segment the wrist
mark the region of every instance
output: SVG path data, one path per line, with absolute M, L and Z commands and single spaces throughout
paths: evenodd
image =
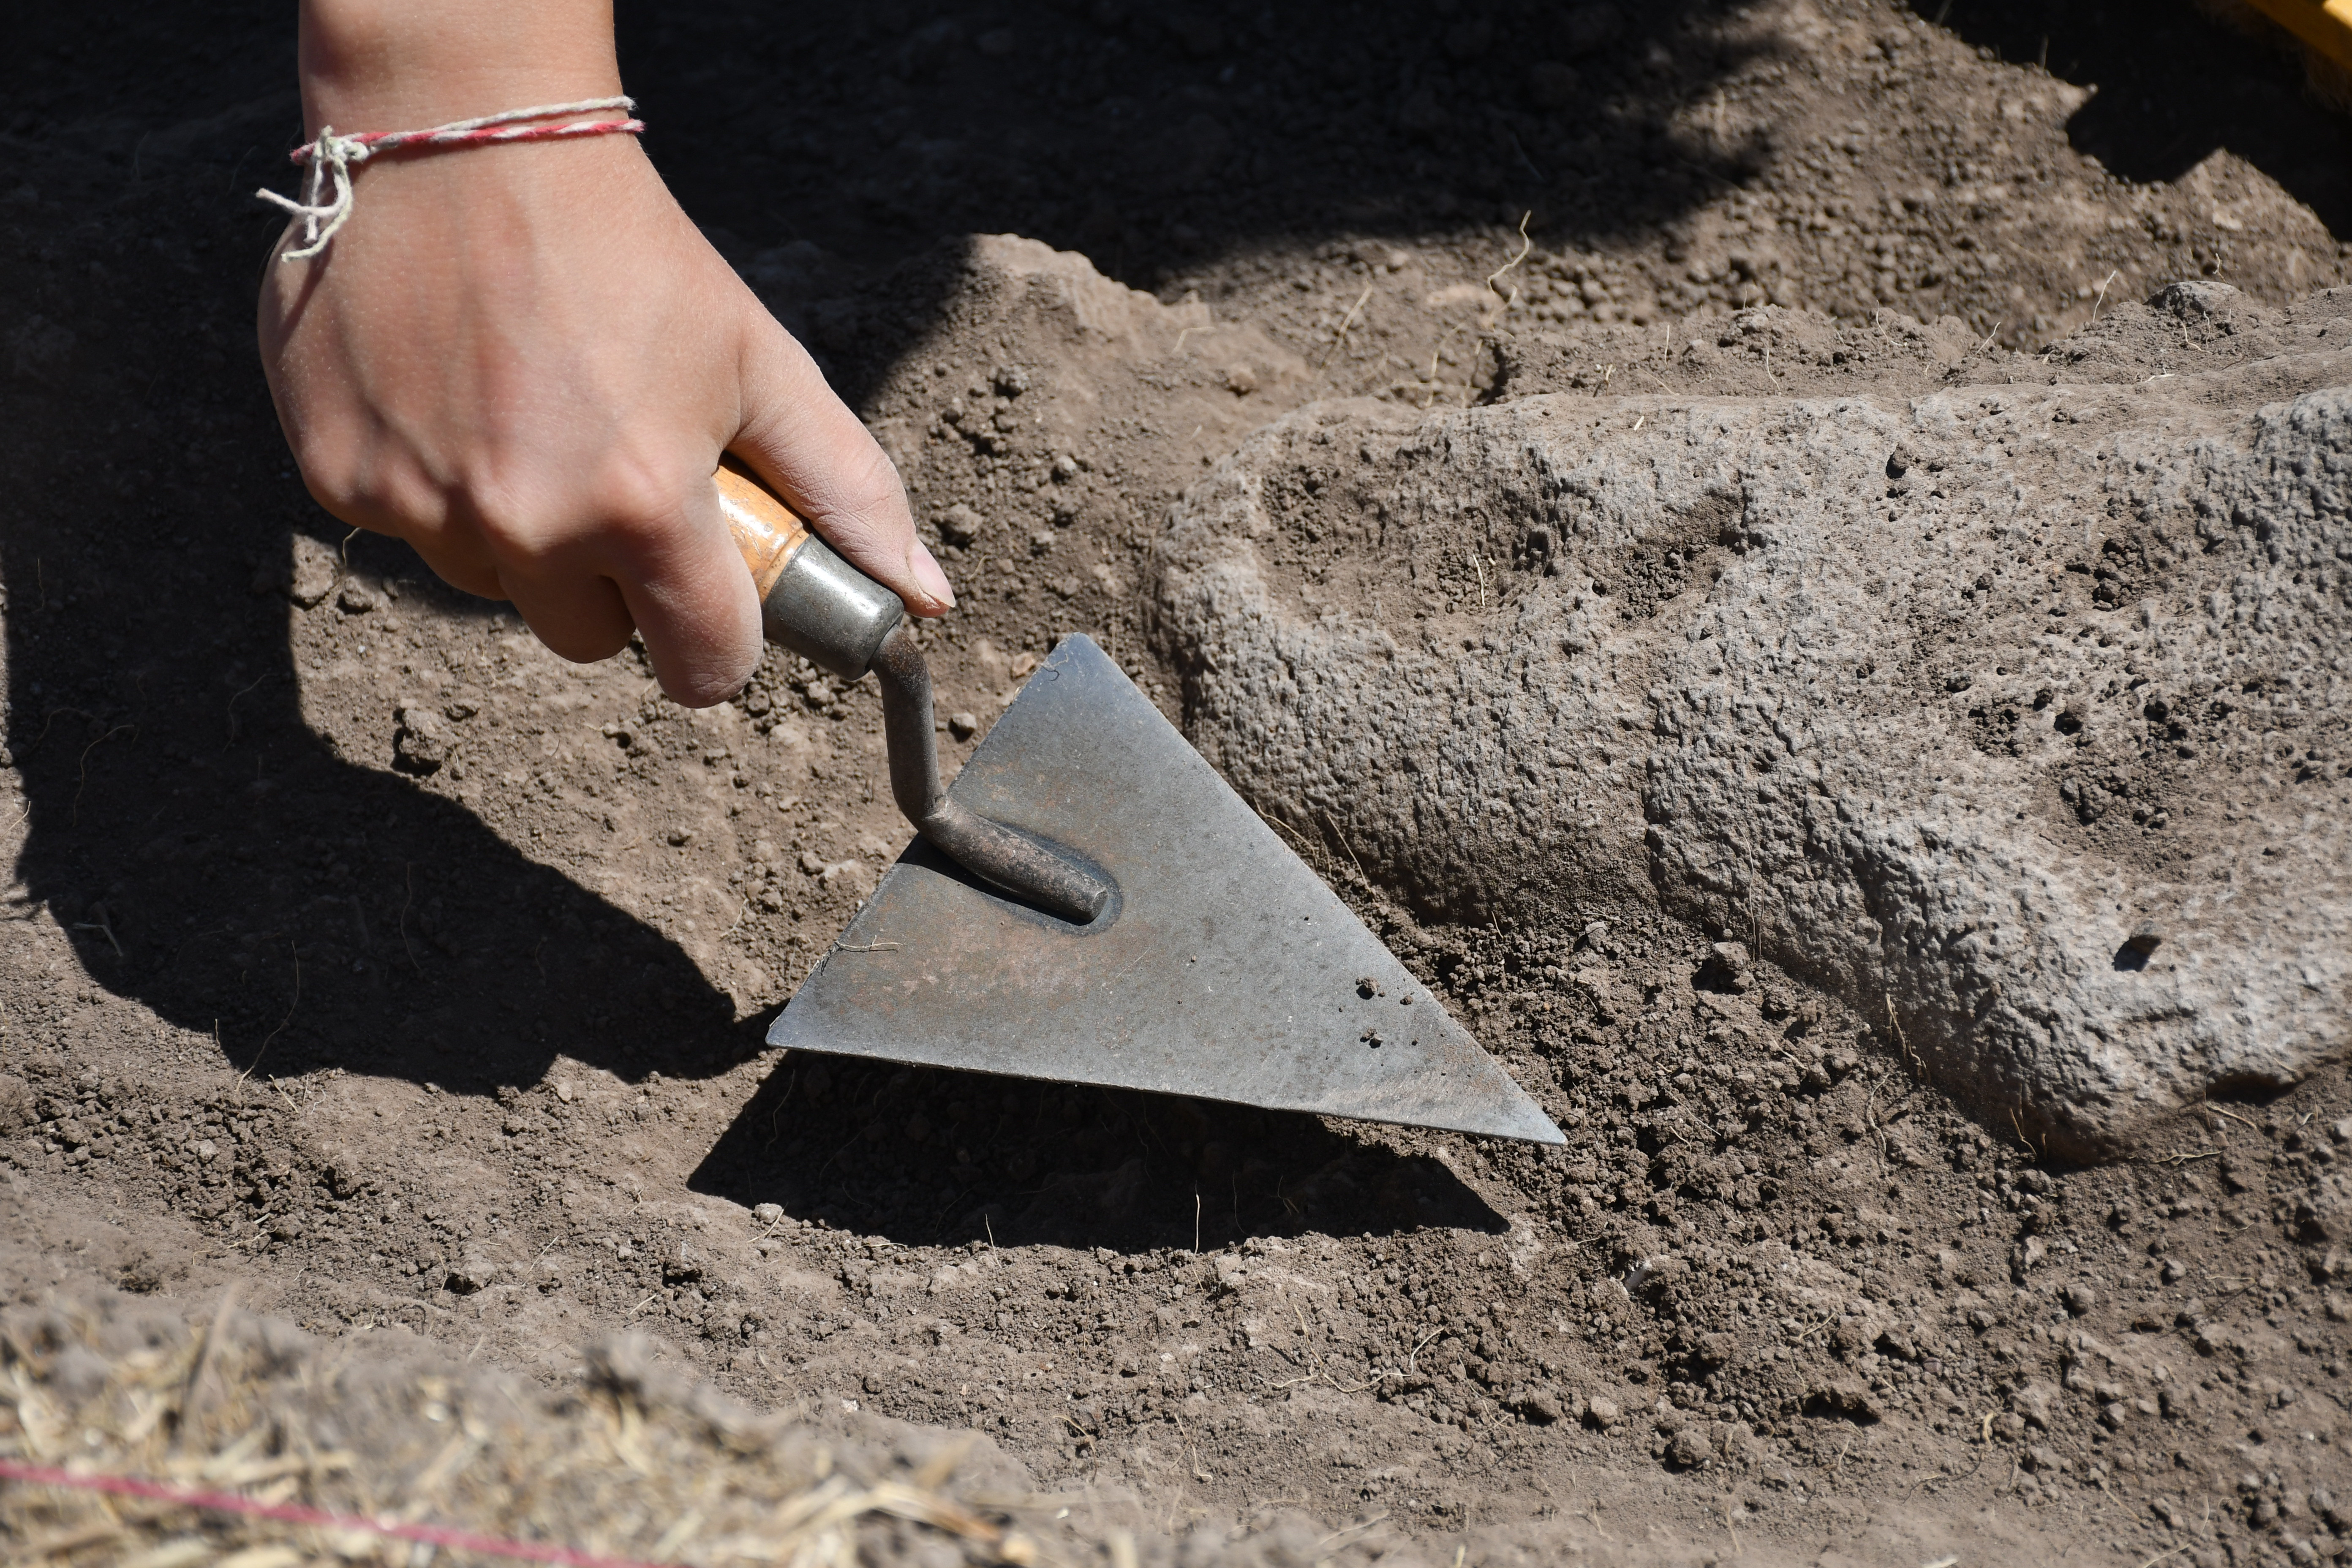
M 309 136 L 327 124 L 345 132 L 418 128 L 536 104 L 613 96 L 621 92 L 609 0 L 534 0 L 522 4 L 486 5 L 461 0 L 303 0 L 300 12 L 299 78 Z

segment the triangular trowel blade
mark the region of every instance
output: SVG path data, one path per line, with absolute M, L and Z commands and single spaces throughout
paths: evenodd
M 767 1037 L 779 1047 L 1074 1083 L 1115 1087 L 1556 1144 L 1566 1141 L 1553 1123 L 1335 895 L 1238 796 L 1093 642 L 1080 635 L 1065 639 L 991 730 L 950 791 L 962 805 L 1070 850 L 1115 879 L 1119 894 L 1102 918 L 1080 929 L 985 889 L 918 838 L 792 1000 Z

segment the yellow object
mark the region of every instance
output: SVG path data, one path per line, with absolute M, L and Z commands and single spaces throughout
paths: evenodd
M 2247 0 L 2255 8 L 2326 59 L 2347 71 L 2352 71 L 2352 0 Z

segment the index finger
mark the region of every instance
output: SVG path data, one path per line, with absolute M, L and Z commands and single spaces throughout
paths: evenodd
M 887 456 L 857 417 L 834 393 L 805 350 L 762 311 L 745 348 L 742 427 L 730 446 L 846 560 L 898 595 L 915 616 L 939 616 L 954 607 L 954 594 L 944 574 L 916 533 L 903 487 Z

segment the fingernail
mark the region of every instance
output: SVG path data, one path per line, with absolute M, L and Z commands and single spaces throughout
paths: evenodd
M 918 585 L 931 602 L 932 607 L 942 611 L 954 608 L 955 603 L 954 593 L 943 571 L 924 544 L 919 540 L 912 543 L 907 562 Z

